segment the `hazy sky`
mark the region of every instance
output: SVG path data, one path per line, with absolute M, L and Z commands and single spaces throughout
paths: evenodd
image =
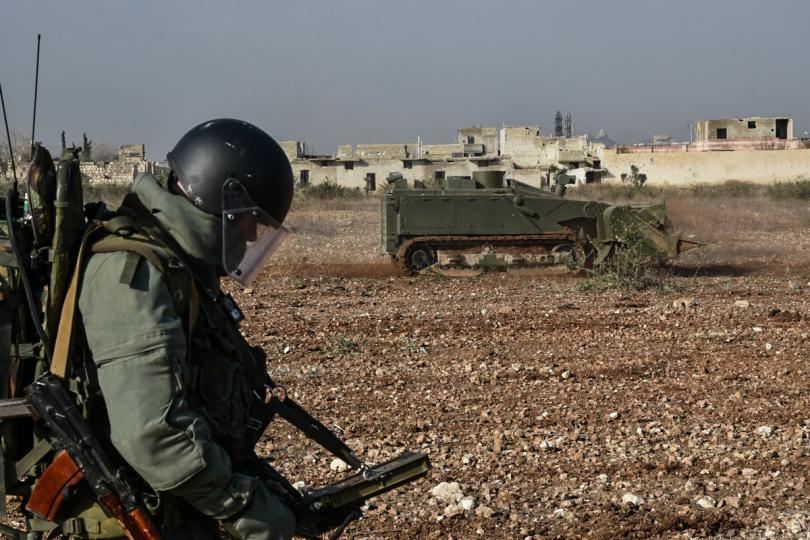
M 648 140 L 653 133 L 666 132 L 681 140 L 689 138 L 689 123 L 700 118 L 789 115 L 794 118 L 796 135 L 810 129 L 810 31 L 810 0 L 591 0 L 393 1 L 375 0 L 307 1 L 52 1 L 0 1 L 0 74 L 12 126 L 30 132 L 36 34 L 43 33 L 37 138 L 58 151 L 60 130 L 78 144 L 84 131 L 92 140 L 115 144 L 146 142 L 149 159 L 161 159 L 185 131 L 204 120 L 227 115 L 256 123 L 279 140 L 302 140 L 319 152 L 334 153 L 338 144 L 414 142 L 419 135 L 427 143 L 452 142 L 458 126 L 542 124 L 544 133 L 552 132 L 554 111 L 571 111 L 578 132 L 594 132 L 602 127 L 618 142 Z

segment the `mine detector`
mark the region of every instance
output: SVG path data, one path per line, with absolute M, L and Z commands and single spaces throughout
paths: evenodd
M 454 270 L 499 271 L 567 265 L 571 267 L 591 268 L 610 260 L 620 246 L 631 236 L 641 257 L 670 257 L 699 246 L 699 244 L 673 236 L 664 203 L 643 205 L 612 205 L 604 202 L 576 200 L 565 197 L 564 185 L 556 185 L 550 190 L 536 188 L 514 180 L 504 181 L 504 171 L 475 171 L 471 177 L 446 177 L 438 188 L 429 189 L 417 180 L 412 188 L 400 174 L 391 174 L 386 192 L 381 196 L 381 249 L 409 271 L 447 273 Z

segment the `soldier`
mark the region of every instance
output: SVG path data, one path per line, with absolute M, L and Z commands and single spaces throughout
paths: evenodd
M 111 445 L 156 495 L 150 505 L 159 509 L 167 538 L 217 538 L 220 524 L 240 539 L 292 538 L 296 522 L 273 483 L 264 478 L 252 449 L 264 425 L 254 417 L 255 400 L 264 399 L 265 355 L 248 345 L 238 330 L 239 309 L 219 287 L 220 278 L 226 276 L 248 285 L 285 234 L 281 226 L 294 196 L 292 170 L 283 150 L 269 135 L 247 122 L 221 118 L 201 124 L 184 135 L 167 157 L 172 171 L 164 184 L 151 175 L 139 175 L 123 205 L 132 218 L 116 231 L 121 240 L 159 246 L 161 265 L 130 246 L 94 253 L 86 263 L 79 300 L 81 323 L 89 359 L 85 366 L 103 398 Z M 78 513 L 87 520 L 92 507 Z

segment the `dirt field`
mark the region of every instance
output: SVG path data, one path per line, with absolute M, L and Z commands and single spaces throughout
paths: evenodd
M 294 231 L 256 287 L 235 293 L 248 317 L 244 332 L 268 350 L 272 375 L 327 424 L 333 425 L 367 459 L 378 462 L 407 448 L 428 453 L 434 466 L 428 478 L 375 500 L 363 519 L 346 532 L 352 538 L 603 538 L 806 537 L 810 522 L 810 445 L 810 380 L 806 366 L 810 313 L 810 208 L 797 202 L 680 199 L 669 202 L 671 218 L 682 234 L 711 244 L 673 263 L 668 290 L 642 293 L 584 292 L 576 276 L 529 278 L 501 274 L 466 280 L 403 276 L 378 252 L 377 201 L 298 204 L 288 222 Z M 312 486 L 334 481 L 343 475 L 329 470 L 332 458 L 280 421 L 273 423 L 265 449 L 290 479 Z M 430 493 L 444 481 L 456 485 Z

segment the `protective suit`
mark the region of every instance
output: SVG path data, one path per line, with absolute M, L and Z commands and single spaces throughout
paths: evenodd
M 182 253 L 173 253 L 198 277 L 199 313 L 191 336 L 184 315 L 176 312 L 167 277 L 146 259 L 127 252 L 95 253 L 87 262 L 79 299 L 81 321 L 109 421 L 110 441 L 123 458 L 169 506 L 180 509 L 176 536 L 201 537 L 203 530 L 190 534 L 182 522 L 187 519 L 189 508 L 223 524 L 243 539 L 270 539 L 291 538 L 295 529 L 295 517 L 268 485 L 251 472 L 252 446 L 259 434 L 251 433 L 251 405 L 263 390 L 265 357 L 247 344 L 222 303 L 218 277 L 223 274 L 221 250 L 223 231 L 222 217 L 199 210 L 183 195 L 171 193 L 149 174 L 136 178 L 132 191 L 164 232 L 176 241 Z M 211 522 L 207 528 L 215 538 L 217 523 Z

